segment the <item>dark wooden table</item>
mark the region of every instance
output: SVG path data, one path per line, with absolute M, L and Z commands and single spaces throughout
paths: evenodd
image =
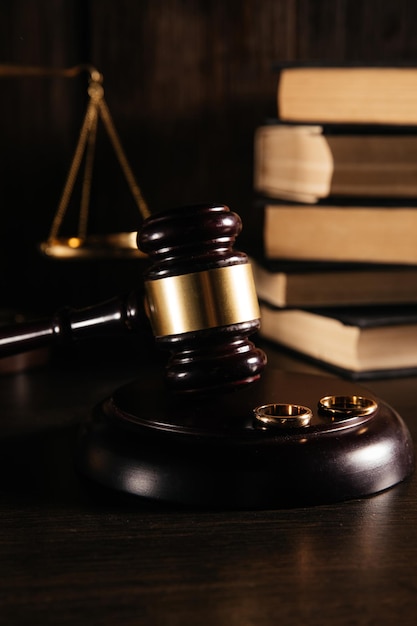
M 78 425 L 94 406 L 121 384 L 139 375 L 148 355 L 134 345 L 106 358 L 88 348 L 75 348 L 67 354 L 55 355 L 45 366 L 0 378 L 0 396 L 2 401 L 0 532 L 0 624 L 37 624 L 210 625 L 220 626 L 326 624 L 416 624 L 417 620 L 417 485 L 415 477 L 375 497 L 316 507 L 259 511 L 202 511 L 108 497 L 87 487 L 74 470 L 73 455 Z M 417 378 L 371 381 L 366 386 L 399 411 L 417 440 Z M 314 368 L 269 349 L 270 366 L 316 372 Z

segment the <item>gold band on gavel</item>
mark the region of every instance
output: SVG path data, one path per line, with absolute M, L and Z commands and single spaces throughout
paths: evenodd
M 154 280 L 145 282 L 148 313 L 152 327 L 155 336 L 167 336 L 245 322 L 260 318 L 260 312 L 254 284 L 251 265 L 246 263 Z

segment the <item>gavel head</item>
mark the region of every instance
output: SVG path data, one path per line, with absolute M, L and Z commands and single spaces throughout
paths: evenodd
M 266 363 L 266 355 L 247 338 L 260 327 L 260 314 L 250 266 L 246 254 L 233 250 L 233 244 L 242 227 L 240 217 L 224 205 L 194 205 L 159 213 L 146 219 L 138 236 L 138 247 L 148 255 L 152 263 L 145 275 L 146 307 L 157 345 L 171 353 L 166 370 L 167 385 L 175 392 L 206 392 L 227 390 L 250 383 L 258 379 Z

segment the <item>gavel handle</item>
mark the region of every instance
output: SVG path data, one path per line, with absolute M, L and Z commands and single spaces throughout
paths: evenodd
M 30 350 L 55 344 L 66 344 L 74 339 L 98 336 L 105 333 L 123 330 L 134 330 L 142 325 L 146 319 L 142 299 L 137 292 L 132 292 L 124 296 L 120 296 L 102 303 L 82 309 L 66 308 L 58 312 L 50 319 L 24 322 L 6 326 L 0 328 L 0 357 L 10 356 Z

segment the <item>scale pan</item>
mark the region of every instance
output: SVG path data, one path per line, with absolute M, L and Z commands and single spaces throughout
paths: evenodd
M 52 238 L 40 244 L 40 250 L 42 254 L 48 257 L 61 260 L 78 259 L 102 259 L 125 258 L 143 258 L 146 256 L 138 249 L 136 241 L 137 235 L 136 230 L 131 232 L 109 233 L 105 234 L 89 235 L 83 238 L 79 237 L 71 237 L 67 238 L 63 237 Z

